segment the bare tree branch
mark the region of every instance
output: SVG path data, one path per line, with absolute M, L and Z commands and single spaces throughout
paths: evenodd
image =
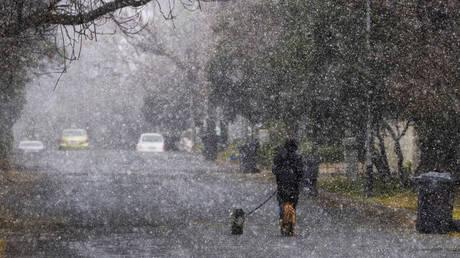
M 103 4 L 95 9 L 84 12 L 73 14 L 63 13 L 59 13 L 60 9 L 55 5 L 50 6 L 46 9 L 37 11 L 24 18 L 22 23 L 13 22 L 0 29 L 0 36 L 7 37 L 15 36 L 28 29 L 45 25 L 80 25 L 88 23 L 124 7 L 140 7 L 152 1 L 153 0 L 116 0 L 112 2 Z
M 154 0 L 116 0 L 109 2 L 104 2 L 94 9 L 83 5 L 83 2 L 75 2 L 73 6 L 67 5 L 57 5 L 62 1 L 58 0 L 53 0 L 46 6 L 28 15 L 0 26 L 0 37 L 6 38 L 16 36 L 29 29 L 34 28 L 38 28 L 42 26 L 57 25 L 81 25 L 89 23 L 115 11 L 127 7 L 131 7 L 135 8 L 143 6 L 153 1 Z M 163 14 L 170 19 L 174 18 L 172 13 L 172 9 L 175 3 L 175 0 L 168 1 L 170 12 Z M 225 2 L 231 0 L 191 0 L 196 1 L 200 6 L 200 2 Z
M 399 141 L 406 133 L 412 121 L 410 120 L 406 121 L 406 122 L 401 133 L 397 128 L 396 133 L 392 128 L 388 122 L 384 120 L 383 123 L 383 124 L 385 128 L 390 134 L 390 135 L 394 141 Z

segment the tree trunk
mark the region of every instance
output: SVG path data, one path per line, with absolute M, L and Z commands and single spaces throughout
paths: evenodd
M 312 143 L 311 156 L 307 158 L 307 171 L 305 171 L 306 175 L 303 177 L 307 180 L 305 180 L 305 183 L 308 189 L 311 196 L 317 196 L 318 194 L 317 185 L 317 181 L 319 173 L 319 168 L 320 160 L 318 152 L 318 134 L 317 130 L 319 130 L 316 126 L 313 128 L 312 137 Z
M 366 153 L 365 162 L 366 188 L 366 192 L 365 194 L 367 198 L 372 197 L 373 195 L 373 189 L 374 187 L 372 171 L 373 170 L 372 155 L 373 144 L 372 127 L 372 115 L 369 107 L 368 113 L 368 117 L 366 123 L 366 134 L 365 147 Z
M 398 176 L 399 174 L 401 184 L 405 187 L 408 187 L 409 183 L 408 180 L 408 176 L 404 170 L 403 165 L 404 157 L 401 148 L 400 140 L 406 133 L 408 129 L 410 122 L 411 121 L 407 121 L 402 132 L 399 132 L 398 126 L 396 132 L 395 132 L 387 122 L 384 122 L 385 127 L 389 133 L 394 142 L 394 149 L 395 153 L 397 156 L 398 160 L 397 164 L 398 168 Z
M 205 132 L 202 139 L 203 143 L 203 154 L 206 160 L 216 160 L 217 156 L 217 140 L 215 128 L 215 124 L 214 120 L 210 119 L 207 119 L 206 131 Z
M 379 154 L 376 150 L 374 157 L 373 162 L 377 169 L 379 173 L 380 179 L 385 182 L 388 182 L 391 178 L 391 171 L 389 165 L 383 137 L 380 132 L 380 130 L 376 130 L 376 136 L 378 140 Z
M 371 102 L 372 98 L 371 94 L 370 89 L 366 89 L 368 90 L 367 95 L 367 110 L 366 133 L 366 138 L 365 143 L 366 155 L 365 159 L 366 171 L 366 197 L 373 197 L 373 181 L 372 172 L 373 168 L 372 161 L 372 153 L 373 145 L 372 126 L 373 116 L 371 108 L 372 103 Z M 371 10 L 370 5 L 370 0 L 366 0 L 366 45 L 368 56 L 370 55 L 370 33 L 371 23 L 370 14 Z M 368 72 L 368 77 L 370 74 L 367 67 L 366 69 Z
M 225 147 L 227 145 L 228 139 L 228 134 L 229 136 L 228 129 L 228 125 L 226 121 L 222 121 L 220 122 L 221 130 L 220 143 Z
M 196 127 L 195 120 L 193 117 L 192 122 L 192 140 L 191 138 L 192 142 L 192 150 L 193 150 L 196 144 L 196 140 L 197 136 Z
M 406 175 L 406 173 L 403 168 L 403 159 L 404 161 L 403 153 L 402 153 L 399 139 L 397 140 L 395 140 L 394 150 L 398 158 L 398 163 L 397 161 L 398 169 L 398 173 L 400 177 L 401 184 L 405 187 L 407 188 L 408 186 L 408 175 Z
M 299 129 L 299 124 L 297 120 L 293 119 L 288 119 L 284 121 L 284 122 L 286 126 L 286 130 L 287 136 L 289 139 L 296 139 L 297 141 Z
M 13 133 L 7 122 L 4 122 L 0 123 L 0 171 L 4 171 L 9 169 L 10 167 L 9 159 L 9 155 L 11 151 L 13 142 Z M 0 116 L 0 121 L 4 121 L 5 118 L 4 118 Z

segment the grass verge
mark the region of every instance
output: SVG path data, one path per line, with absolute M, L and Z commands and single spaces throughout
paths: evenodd
M 63 232 L 66 230 L 64 218 L 42 218 L 19 216 L 16 213 L 5 206 L 0 204 L 0 236 L 5 236 L 12 232 L 42 233 L 55 232 Z M 6 171 L 1 171 L 0 176 L 0 195 L 10 192 L 15 193 L 24 198 L 29 198 L 33 194 L 30 190 L 32 186 L 40 183 L 44 176 L 34 171 L 26 171 L 19 168 L 13 168 Z M 0 238 L 0 257 L 4 257 L 4 252 L 8 240 L 5 238 Z
M 6 247 L 6 240 L 2 238 L 0 238 L 0 257 L 4 257 L 4 251 Z
M 361 200 L 369 202 L 382 204 L 386 206 L 416 211 L 417 209 L 417 194 L 411 190 L 402 188 L 395 180 L 387 183 L 379 182 L 375 182 L 374 193 L 374 197 L 370 198 L 364 198 L 365 188 L 365 183 L 363 179 L 357 180 L 353 182 L 342 178 L 326 178 L 324 179 L 320 179 L 318 183 L 321 188 L 328 192 L 330 192 L 355 199 Z M 460 188 L 457 186 L 456 191 L 453 214 L 453 219 L 460 219 Z

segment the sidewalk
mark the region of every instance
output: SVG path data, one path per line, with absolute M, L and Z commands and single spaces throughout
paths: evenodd
M 311 199 L 316 201 L 321 205 L 334 208 L 343 208 L 354 209 L 358 213 L 364 214 L 371 217 L 377 218 L 379 223 L 396 228 L 404 228 L 405 231 L 411 231 L 415 232 L 415 227 L 417 212 L 415 211 L 399 208 L 392 207 L 381 204 L 355 199 L 337 194 L 328 192 L 320 188 L 319 189 L 319 193 L 317 197 L 310 197 L 302 192 L 300 197 L 299 202 L 306 199 Z M 276 186 L 274 175 L 268 170 L 262 170 L 261 173 L 250 174 L 251 177 L 261 179 L 274 186 Z M 331 173 L 321 171 L 320 176 L 330 177 Z M 302 207 L 302 202 L 298 204 Z
M 386 224 L 390 223 L 396 226 L 401 227 L 405 227 L 409 229 L 415 229 L 415 225 L 416 221 L 417 213 L 414 211 L 386 206 L 382 204 L 367 202 L 368 201 L 357 200 L 337 194 L 324 191 L 320 188 L 319 193 L 317 200 L 326 205 L 334 207 L 352 207 L 370 216 L 374 216 L 378 218 L 382 223 Z
M 404 231 L 417 233 L 415 228 L 417 217 L 417 211 L 415 210 L 404 208 L 399 208 L 363 199 L 358 199 L 331 192 L 329 192 L 318 186 L 318 197 L 310 197 L 304 194 L 300 199 L 305 198 L 316 200 L 319 204 L 324 206 L 342 209 L 343 208 L 353 209 L 362 214 L 364 214 L 369 217 L 377 218 L 378 224 L 383 224 L 390 227 L 404 229 Z M 328 165 L 320 166 L 320 169 L 325 169 L 320 171 L 319 177 L 324 179 L 329 178 L 340 177 L 344 175 L 339 171 L 340 167 Z M 454 217 L 454 221 L 457 231 L 448 233 L 447 235 L 453 237 L 460 238 L 460 220 Z M 270 170 L 264 170 L 259 177 L 273 178 L 268 181 L 272 182 L 275 186 L 274 177 Z

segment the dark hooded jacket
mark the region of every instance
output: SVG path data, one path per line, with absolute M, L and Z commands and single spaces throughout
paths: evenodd
M 295 140 L 287 140 L 284 146 L 280 146 L 277 150 L 272 171 L 275 175 L 278 188 L 278 201 L 283 202 L 291 202 L 296 203 L 300 192 L 299 185 L 302 179 L 304 166 L 302 156 L 296 153 L 297 149 L 297 144 Z

